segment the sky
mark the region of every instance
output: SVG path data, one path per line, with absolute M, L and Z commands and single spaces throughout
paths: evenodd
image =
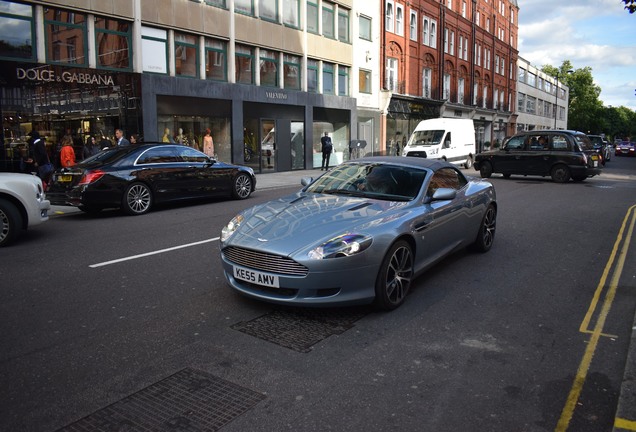
M 629 14 L 621 0 L 518 0 L 519 40 L 518 48 L 520 56 L 539 69 L 544 65 L 560 66 L 564 60 L 570 60 L 575 70 L 590 66 L 594 83 L 601 88 L 600 99 L 604 106 L 623 106 L 636 111 L 636 14 Z

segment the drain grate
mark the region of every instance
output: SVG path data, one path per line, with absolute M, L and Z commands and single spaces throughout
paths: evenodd
M 250 390 L 203 372 L 186 368 L 167 378 L 61 429 L 60 432 L 98 431 L 216 431 L 240 415 L 265 398 L 262 394 Z
M 340 334 L 352 327 L 354 323 L 369 313 L 368 309 L 346 309 L 278 309 L 252 320 L 235 324 L 231 328 L 296 351 L 304 353 L 310 352 L 313 345 L 334 334 Z

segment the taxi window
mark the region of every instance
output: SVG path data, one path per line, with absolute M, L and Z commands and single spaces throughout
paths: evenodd
M 509 150 L 523 150 L 524 146 L 524 136 L 515 136 L 511 138 L 510 138 L 506 144 L 506 149 Z
M 553 136 L 552 143 L 552 149 L 556 151 L 571 151 L 571 146 L 567 139 L 564 136 L 560 135 L 555 135 L 557 136 Z

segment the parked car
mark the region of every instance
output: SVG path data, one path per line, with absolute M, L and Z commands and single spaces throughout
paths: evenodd
M 49 218 L 50 202 L 46 199 L 41 178 L 30 174 L 14 173 L 0 173 L 0 247 L 8 246 L 15 241 L 23 230 L 46 222 Z
M 160 143 L 148 143 L 122 147 L 108 148 L 71 167 L 59 169 L 55 172 L 47 194 L 52 204 L 76 206 L 84 212 L 97 212 L 107 208 L 120 208 L 126 213 L 132 215 L 140 215 L 149 211 L 155 204 L 167 202 L 216 196 L 225 196 L 240 199 L 248 198 L 256 186 L 256 180 L 253 170 L 248 167 L 233 165 L 218 161 L 193 148 L 181 145 Z
M 616 156 L 635 156 L 636 154 L 636 149 L 635 147 L 636 143 L 628 141 L 622 141 L 621 143 L 616 146 L 615 153 Z
M 588 137 L 592 143 L 595 149 L 602 159 L 601 160 L 602 165 L 605 165 L 606 162 L 611 160 L 611 148 L 607 140 L 605 140 L 602 136 L 598 135 L 588 135 Z
M 317 179 L 304 178 L 301 183 L 306 186 L 297 193 L 247 209 L 236 216 L 224 227 L 221 234 L 220 251 L 225 277 L 231 288 L 246 296 L 273 303 L 303 306 L 339 306 L 374 302 L 379 309 L 393 310 L 403 303 L 414 279 L 445 256 L 468 246 L 482 252 L 490 250 L 494 241 L 497 211 L 496 193 L 492 184 L 484 180 L 467 178 L 458 168 L 447 162 L 416 157 L 386 156 L 362 158 L 342 163 Z
M 512 174 L 525 175 L 550 176 L 553 181 L 562 183 L 570 180 L 581 181 L 601 173 L 601 159 L 589 138 L 583 132 L 564 130 L 537 130 L 517 133 L 509 139 L 501 149 L 483 152 L 476 155 L 475 167 L 483 178 L 488 178 L 494 173 L 500 173 L 509 178 Z

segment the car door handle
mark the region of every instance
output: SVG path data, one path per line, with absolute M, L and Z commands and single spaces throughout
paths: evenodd
M 425 221 L 427 222 L 416 223 L 418 224 L 414 225 L 414 229 L 417 233 L 418 232 L 425 230 L 430 224 L 430 221 Z

